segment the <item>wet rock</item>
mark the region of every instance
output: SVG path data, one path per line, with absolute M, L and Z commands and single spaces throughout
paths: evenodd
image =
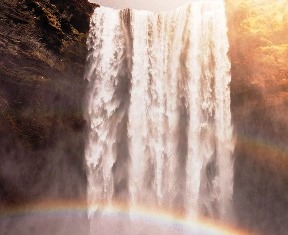
M 85 196 L 86 177 L 83 163 L 85 122 L 82 116 L 82 105 L 86 84 L 83 79 L 86 56 L 86 39 L 89 28 L 90 17 L 96 5 L 91 4 L 84 0 L 57 1 L 41 0 L 2 0 L 0 6 L 0 147 L 0 199 L 1 205 L 18 204 L 44 199 L 70 199 L 81 198 Z

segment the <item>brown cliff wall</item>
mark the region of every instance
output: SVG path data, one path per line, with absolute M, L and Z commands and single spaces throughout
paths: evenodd
M 237 1 L 227 0 L 227 6 L 228 22 L 229 26 L 230 54 L 232 64 L 231 105 L 234 125 L 237 138 L 235 153 L 235 170 L 234 201 L 235 209 L 240 225 L 264 234 L 286 234 L 288 227 L 287 223 L 288 219 L 288 65 L 288 26 L 286 6 L 279 1 L 251 1 L 245 0 Z
M 0 0 L 0 162 L 0 198 L 1 204 L 15 204 L 48 198 L 53 199 L 77 198 L 84 197 L 86 180 L 83 164 L 84 139 L 83 135 L 85 123 L 82 116 L 82 102 L 84 94 L 85 84 L 83 77 L 86 54 L 86 39 L 89 28 L 89 20 L 95 6 L 84 0 Z

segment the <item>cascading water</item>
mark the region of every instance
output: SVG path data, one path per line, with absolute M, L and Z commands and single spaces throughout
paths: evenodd
M 103 7 L 97 8 L 92 18 L 90 33 L 87 44 L 89 51 L 86 76 L 89 84 L 85 114 L 88 121 L 88 138 L 86 148 L 86 157 L 88 173 L 88 200 L 91 217 L 104 206 L 108 207 L 115 202 L 125 203 L 129 208 L 139 205 L 184 212 L 188 217 L 202 215 L 227 220 L 231 218 L 231 204 L 233 189 L 233 163 L 232 156 L 233 146 L 230 106 L 230 62 L 227 55 L 229 47 L 227 33 L 224 1 L 196 1 L 170 12 L 160 13 L 131 10 L 115 10 Z

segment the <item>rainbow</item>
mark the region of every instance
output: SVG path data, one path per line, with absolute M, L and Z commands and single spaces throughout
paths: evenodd
M 212 221 L 205 218 L 195 219 L 188 219 L 179 213 L 173 213 L 162 210 L 150 208 L 145 206 L 137 206 L 128 209 L 124 204 L 119 203 L 115 203 L 108 205 L 100 202 L 97 206 L 97 213 L 99 212 L 102 216 L 106 217 L 106 221 L 111 221 L 115 218 L 137 218 L 137 221 L 142 221 L 146 223 L 154 224 L 167 227 L 167 226 L 174 225 L 180 228 L 184 228 L 185 231 L 189 231 L 189 234 L 197 235 L 201 234 L 218 235 L 248 235 L 248 233 L 224 224 Z M 72 216 L 79 217 L 79 215 L 86 215 L 88 210 L 87 203 L 84 199 L 83 201 L 48 201 L 37 203 L 36 204 L 16 207 L 12 209 L 8 209 L 0 208 L 0 221 L 7 219 L 19 218 L 19 216 L 34 216 L 43 218 L 48 217 L 59 217 Z
M 278 156 L 280 159 L 287 160 L 288 153 L 288 149 L 287 146 L 285 146 L 275 143 L 272 142 L 263 138 L 247 135 L 238 134 L 236 139 L 239 144 L 245 144 L 247 147 L 256 149 L 260 149 L 266 152 L 266 155 L 273 156 Z

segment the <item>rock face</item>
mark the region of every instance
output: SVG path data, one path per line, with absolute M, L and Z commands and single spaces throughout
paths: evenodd
M 83 134 L 85 125 L 82 115 L 82 103 L 84 94 L 85 84 L 83 77 L 86 54 L 86 39 L 89 28 L 90 17 L 95 6 L 84 0 L 0 0 L 0 118 L 0 197 L 1 205 L 23 203 L 37 200 L 52 199 L 73 199 L 84 197 L 86 177 L 83 165 L 84 138 Z
M 288 96 L 288 25 L 287 19 L 288 1 L 249 1 L 245 0 L 237 1 L 228 0 L 227 4 L 230 44 L 230 55 L 232 63 L 231 104 L 233 118 L 237 140 L 235 152 L 235 171 L 234 202 L 236 215 L 239 219 L 240 225 L 264 234 L 286 234 L 288 227 L 287 223 L 288 217 Z
M 78 199 L 85 197 L 86 183 L 86 176 L 83 164 L 85 122 L 82 116 L 82 105 L 86 84 L 83 77 L 86 53 L 86 39 L 89 26 L 89 19 L 95 5 L 90 4 L 85 0 L 0 0 L 0 176 L 0 205 L 8 205 L 48 199 Z M 239 1 L 227 0 L 227 10 L 231 48 L 230 55 L 232 63 L 231 105 L 236 137 L 234 203 L 236 214 L 240 226 L 265 234 L 286 234 L 288 214 L 288 79 L 288 5 L 283 1 Z

